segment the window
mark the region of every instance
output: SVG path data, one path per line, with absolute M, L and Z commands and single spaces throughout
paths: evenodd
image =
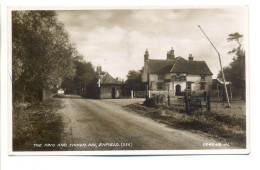
M 187 90 L 191 90 L 191 82 L 187 82 Z
M 200 88 L 201 90 L 205 90 L 205 83 L 203 82 L 201 83 L 200 84 Z
M 205 81 L 205 75 L 201 75 L 201 81 Z
M 158 74 L 158 80 L 163 80 L 164 79 L 164 75 L 162 74 Z
M 157 83 L 157 90 L 163 90 L 163 83 Z

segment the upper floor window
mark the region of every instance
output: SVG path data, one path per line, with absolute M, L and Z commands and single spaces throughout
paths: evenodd
M 205 81 L 205 75 L 201 75 L 201 81 Z
M 201 82 L 200 85 L 200 90 L 205 90 L 205 82 Z
M 163 80 L 164 79 L 164 75 L 162 74 L 158 74 L 158 80 Z

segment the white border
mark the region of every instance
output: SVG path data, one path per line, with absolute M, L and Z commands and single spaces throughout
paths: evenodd
M 9 128 L 8 126 L 9 132 L 9 140 L 8 145 L 9 143 L 9 155 L 174 155 L 207 154 L 249 154 L 250 150 L 249 147 L 250 143 L 249 124 L 249 88 L 247 88 L 246 95 L 247 101 L 246 101 L 247 133 L 246 138 L 247 136 L 247 142 L 246 149 L 229 149 L 207 150 L 138 150 L 130 151 L 132 150 L 119 151 L 115 150 L 111 151 L 40 151 L 20 152 L 12 151 L 12 90 L 12 86 L 11 82 L 7 80 L 8 82 L 8 98 Z M 85 10 L 108 9 L 188 9 L 192 8 L 193 9 L 216 8 L 242 8 L 247 9 L 246 6 L 161 6 L 157 7 L 147 6 L 130 6 L 132 7 L 124 6 L 118 6 L 114 7 L 108 6 L 75 6 L 71 7 L 65 6 L 46 6 L 42 7 L 38 6 L 11 6 L 7 8 L 8 16 L 8 23 L 7 27 L 8 35 L 8 74 L 12 72 L 11 67 L 12 69 L 11 63 L 12 59 L 11 48 L 11 40 L 10 42 L 12 36 L 11 31 L 11 11 L 14 10 L 75 10 Z M 248 49 L 246 49 L 246 58 L 247 56 L 246 64 L 246 68 L 249 68 L 248 63 L 249 65 Z M 249 86 L 249 74 L 248 70 L 246 71 L 247 87 Z M 247 40 L 247 36 L 245 39 Z M 248 30 L 247 33 L 248 36 Z
M 259 88 L 260 81 L 259 76 L 260 69 L 259 65 L 260 61 L 259 54 L 260 25 L 259 21 L 260 11 L 260 5 L 259 1 L 251 0 L 192 0 L 180 0 L 179 2 L 167 0 L 133 0 L 123 3 L 124 0 L 120 0 L 120 5 L 196 5 L 249 5 L 250 17 L 249 15 L 250 49 L 250 81 L 250 123 L 251 131 L 250 135 L 251 147 L 251 151 L 250 155 L 215 155 L 193 156 L 167 156 L 133 157 L 103 157 L 53 156 L 8 156 L 7 125 L 7 84 L 6 82 L 7 68 L 6 25 L 6 9 L 7 3 L 1 3 L 1 56 L 0 60 L 1 68 L 1 121 L 1 149 L 0 156 L 1 160 L 0 165 L 2 170 L 35 170 L 42 169 L 55 170 L 60 169 L 65 170 L 78 169 L 76 170 L 95 169 L 108 169 L 119 170 L 148 169 L 152 170 L 165 169 L 183 169 L 187 170 L 194 169 L 207 170 L 234 169 L 238 170 L 253 169 L 260 169 L 259 161 L 260 159 L 260 138 L 259 131 L 260 127 L 259 100 L 260 93 Z M 102 4 L 99 0 L 94 1 L 100 3 L 94 5 L 117 5 L 119 4 L 113 0 L 108 1 L 102 0 Z M 52 5 L 56 3 L 45 2 L 38 2 L 39 5 Z M 31 5 L 21 0 L 14 5 Z M 35 1 L 31 3 L 37 4 Z M 72 1 L 76 4 L 75 0 Z

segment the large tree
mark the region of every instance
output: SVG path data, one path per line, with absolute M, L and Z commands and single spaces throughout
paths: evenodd
M 131 70 L 128 72 L 127 79 L 125 82 L 126 88 L 128 90 L 146 90 L 146 86 L 145 85 L 142 81 L 143 67 L 142 69 L 137 71 L 133 70 Z
M 75 68 L 75 75 L 73 78 L 69 78 L 65 79 L 62 83 L 62 88 L 64 88 L 66 93 L 74 93 L 82 95 L 82 93 L 85 89 L 86 90 L 87 85 L 89 84 L 96 75 L 94 68 L 94 67 L 91 62 L 87 62 L 83 60 L 83 56 L 77 56 L 74 62 Z
M 241 96 L 244 100 L 245 96 L 245 83 L 246 85 L 245 76 L 245 51 L 243 48 L 243 35 L 242 35 L 238 33 L 232 33 L 234 34 L 229 34 L 227 41 L 229 42 L 233 41 L 237 43 L 237 46 L 227 53 L 233 56 L 233 60 L 229 65 L 229 66 L 223 68 L 226 80 L 231 82 L 233 87 L 234 87 L 234 94 L 237 95 L 241 95 Z M 218 78 L 222 79 L 222 76 L 221 71 L 218 75 Z
M 73 76 L 74 73 L 73 58 L 76 54 L 76 51 L 69 39 L 68 33 L 65 31 L 62 23 L 58 21 L 56 13 L 53 11 L 12 11 L 12 70 L 13 92 L 15 100 L 35 100 L 41 98 L 41 92 L 43 88 L 50 88 L 59 86 L 64 78 Z

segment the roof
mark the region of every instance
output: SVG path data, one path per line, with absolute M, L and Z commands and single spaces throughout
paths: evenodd
M 101 79 L 100 83 L 103 84 L 121 84 L 121 83 L 113 78 L 109 73 L 105 73 L 104 75 L 101 75 Z
M 157 74 L 174 73 L 178 73 L 197 74 L 212 75 L 212 73 L 207 65 L 205 61 L 189 61 L 181 57 L 178 57 L 173 60 L 148 60 L 146 61 L 148 68 L 148 72 L 151 73 Z

